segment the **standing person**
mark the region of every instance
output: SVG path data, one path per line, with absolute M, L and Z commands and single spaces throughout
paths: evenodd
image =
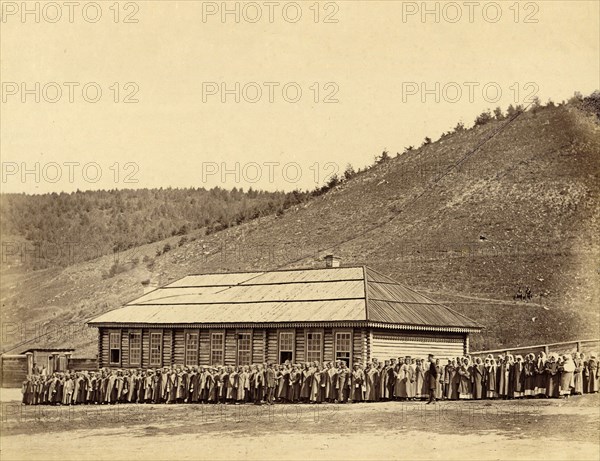
M 446 368 L 446 372 L 448 373 L 448 379 L 447 377 L 448 382 L 446 398 L 449 400 L 456 400 L 458 397 L 458 376 L 456 360 L 452 359 L 449 364 Z
M 543 351 L 538 354 L 535 364 L 535 371 L 536 375 L 535 382 L 534 395 L 541 396 L 546 396 L 546 385 L 547 381 L 546 366 L 547 359 L 546 355 Z
M 573 391 L 574 395 L 581 395 L 583 392 L 583 361 L 579 353 L 575 352 L 573 354 L 573 361 L 575 366 L 573 384 L 574 382 L 574 389 Z
M 394 396 L 396 400 L 403 400 L 407 398 L 406 386 L 407 376 L 407 368 L 403 358 L 399 357 L 396 364 L 394 376 L 395 376 Z
M 502 355 L 498 357 L 497 374 L 498 394 L 501 399 L 505 399 L 508 397 L 508 393 L 509 383 L 508 384 L 509 376 L 509 367 L 508 358 Z
M 254 402 L 258 405 L 262 404 L 263 399 L 265 382 L 265 378 L 266 378 L 264 369 L 262 364 L 258 364 L 255 375 L 255 383 Z
M 206 388 L 207 402 L 210 403 L 215 404 L 219 403 L 220 391 L 219 375 L 218 370 L 211 366 L 207 371 L 206 380 Z
M 443 398 L 443 387 L 444 371 L 439 359 L 435 359 L 435 364 L 437 373 L 435 398 L 438 400 L 442 400 Z
M 199 381 L 200 377 L 198 369 L 196 366 L 192 366 L 190 370 L 187 393 L 188 395 L 188 403 L 196 403 L 199 401 L 200 387 Z
M 232 367 L 228 367 L 227 399 L 226 399 L 228 403 L 235 403 L 237 396 L 237 392 L 239 384 L 238 369 Z
M 229 367 L 220 367 L 219 381 L 218 382 L 220 387 L 219 390 L 219 398 L 221 403 L 226 404 L 227 402 L 227 398 L 229 383 Z
M 380 372 L 380 396 L 381 400 L 386 401 L 390 399 L 389 387 L 388 382 L 389 376 L 389 372 L 391 368 L 390 364 L 390 360 L 385 360 L 382 368 Z
M 420 359 L 416 359 L 415 372 L 414 376 L 415 382 L 415 396 L 417 399 L 426 398 L 428 395 L 428 389 L 427 391 L 428 384 L 425 380 L 424 362 Z
M 297 403 L 299 401 L 300 393 L 300 387 L 301 373 L 297 364 L 294 364 L 290 372 L 290 379 L 289 396 L 288 400 L 293 403 Z
M 514 380 L 513 375 L 515 362 L 513 354 L 507 354 L 506 357 L 507 360 L 505 372 L 506 374 L 505 376 L 507 385 L 506 394 L 507 398 L 512 399 L 514 396 Z
M 462 363 L 458 370 L 459 380 L 459 389 L 458 391 L 459 395 L 459 399 L 463 400 L 466 399 L 472 399 L 472 389 L 471 376 L 469 364 L 467 358 L 463 358 Z
M 337 403 L 346 403 L 349 397 L 350 392 L 351 380 L 351 375 L 350 371 L 347 367 L 345 361 L 341 361 L 340 366 L 341 366 L 338 372 L 338 377 L 336 387 L 337 392 L 338 390 Z
M 302 371 L 302 380 L 301 385 L 300 400 L 306 403 L 309 399 L 312 386 L 312 375 L 314 371 L 311 366 L 306 362 Z
M 266 399 L 268 405 L 273 405 L 274 401 L 274 396 L 276 384 L 276 372 L 273 367 L 273 363 L 268 363 L 266 373 L 267 398 Z
M 440 359 L 435 359 L 435 368 L 438 374 L 437 381 L 437 385 L 435 389 L 435 398 L 439 400 L 444 400 L 444 368 L 440 362 Z
M 22 403 L 26 405 L 31 405 L 34 399 L 32 398 L 34 385 L 35 380 L 33 375 L 28 375 L 22 383 L 21 391 L 23 395 L 22 399 Z
M 524 394 L 525 378 L 525 374 L 523 360 L 522 355 L 518 355 L 515 357 L 516 361 L 513 365 L 512 374 L 512 380 L 513 398 L 522 398 Z
M 435 393 L 437 386 L 438 371 L 435 365 L 434 358 L 434 354 L 429 354 L 428 358 L 429 364 L 429 400 L 426 404 L 435 403 L 436 399 L 435 397 Z
M 597 356 L 596 352 L 592 352 L 588 361 L 588 393 L 597 393 L 599 389 L 600 379 L 600 371 L 598 363 Z
M 557 360 L 557 356 L 555 353 L 551 353 L 545 367 L 547 380 L 546 383 L 546 397 L 551 398 L 555 398 L 559 397 L 559 372 Z
M 166 372 L 161 372 L 161 368 L 157 368 L 156 373 L 152 377 L 151 392 L 151 396 L 152 402 L 156 404 L 164 402 L 163 395 L 163 390 L 162 385 L 165 379 Z M 168 388 L 168 381 L 166 386 Z
M 74 389 L 74 383 L 73 376 L 67 373 L 64 383 L 62 402 L 63 405 L 71 405 Z
M 319 398 L 321 387 L 321 371 L 319 366 L 314 366 L 313 364 L 313 369 L 310 392 L 309 401 L 311 403 L 320 403 Z
M 559 368 L 560 374 L 560 380 L 559 393 L 561 397 L 568 398 L 574 388 L 574 375 L 575 365 L 570 355 L 564 355 L 562 359 L 563 359 Z
M 475 357 L 475 363 L 472 368 L 473 392 L 473 399 L 478 400 L 484 398 L 483 389 L 483 385 L 485 374 L 484 366 L 480 357 Z
M 495 360 L 492 357 L 489 361 L 489 365 L 486 369 L 486 384 L 487 392 L 486 397 L 489 399 L 495 399 L 498 397 L 497 386 L 497 368 Z
M 238 367 L 238 383 L 236 399 L 236 404 L 241 404 L 245 402 L 247 397 L 246 396 L 249 386 L 249 370 L 248 366 Z
M 526 355 L 525 359 L 524 368 L 524 393 L 525 397 L 530 397 L 534 396 L 535 392 L 535 355 L 530 353 Z
M 444 368 L 444 387 L 443 392 L 445 400 L 451 398 L 449 397 L 451 392 L 450 386 L 453 368 L 452 361 L 451 359 L 448 359 L 446 364 Z
M 376 401 L 376 391 L 379 383 L 376 382 L 375 378 L 377 371 L 375 364 L 368 362 L 364 370 L 364 381 L 365 397 L 365 401 L 370 402 Z
M 279 385 L 277 391 L 277 396 L 278 400 L 286 402 L 289 401 L 289 393 L 290 379 L 291 369 L 288 360 L 284 364 L 280 366 L 280 376 Z
M 143 381 L 144 385 L 143 390 L 143 403 L 149 403 L 152 401 L 153 385 L 153 370 L 148 369 Z
M 113 402 L 116 403 L 122 402 L 123 393 L 124 387 L 124 379 L 122 370 L 117 370 L 117 374 L 115 380 L 113 399 Z
M 411 357 L 407 357 L 405 360 L 406 385 L 406 396 L 407 400 L 414 400 L 416 391 L 415 386 L 415 374 L 414 361 Z
M 335 378 L 337 371 L 331 362 L 327 362 L 327 364 L 325 367 L 325 394 L 323 397 L 326 402 L 331 402 L 335 401 Z
M 364 393 L 365 389 L 364 385 L 365 381 L 365 376 L 363 371 L 361 367 L 358 363 L 354 363 L 353 369 L 351 377 L 352 385 L 352 389 L 351 402 L 360 402 L 364 401 Z

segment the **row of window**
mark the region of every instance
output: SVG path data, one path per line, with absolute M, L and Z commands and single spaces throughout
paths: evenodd
M 306 332 L 305 341 L 305 358 L 307 362 L 323 362 L 323 332 L 311 332 Z M 352 331 L 342 331 L 334 333 L 334 354 L 335 360 L 343 360 L 350 366 L 352 353 Z M 287 361 L 294 362 L 296 349 L 295 340 L 296 335 L 295 331 L 278 331 L 278 353 L 279 363 Z M 241 365 L 250 365 L 252 361 L 252 332 L 237 333 L 236 350 L 236 364 Z M 221 331 L 211 331 L 210 336 L 210 346 L 209 355 L 211 364 L 224 364 L 225 354 L 225 333 Z M 186 331 L 185 336 L 185 366 L 199 365 L 199 331 Z M 163 335 L 161 331 L 149 333 L 149 366 L 162 367 L 163 347 Z M 142 360 L 142 331 L 129 331 L 129 366 L 141 366 Z M 121 331 L 109 331 L 109 361 L 111 365 L 121 365 L 122 356 Z

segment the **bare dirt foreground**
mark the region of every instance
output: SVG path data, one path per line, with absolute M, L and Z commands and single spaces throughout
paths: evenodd
M 16 393 L 8 394 L 3 389 L 1 425 L 1 460 L 18 459 L 70 460 L 105 459 L 117 460 L 208 459 L 288 460 L 411 459 L 600 459 L 600 400 L 598 395 L 587 395 L 566 400 L 538 400 L 487 402 L 444 402 L 427 406 L 420 402 L 334 405 L 278 405 L 272 406 L 236 405 L 131 405 L 60 407 L 24 407 L 18 402 Z

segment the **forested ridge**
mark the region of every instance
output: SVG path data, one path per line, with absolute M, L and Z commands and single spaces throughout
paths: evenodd
M 79 252 L 73 257 L 67 254 L 53 258 L 21 258 L 34 269 L 43 269 L 49 264 L 67 265 L 86 259 L 129 249 L 137 246 L 162 240 L 169 237 L 186 234 L 197 229 L 202 229 L 206 235 L 259 217 L 274 214 L 305 200 L 311 195 L 307 192 L 269 192 L 260 190 L 226 189 L 216 187 L 211 189 L 202 188 L 117 190 L 81 191 L 70 193 L 55 193 L 39 195 L 9 194 L 2 195 L 0 228 L 5 246 L 12 236 L 22 238 L 31 245 L 45 246 L 84 242 L 95 251 L 86 254 Z

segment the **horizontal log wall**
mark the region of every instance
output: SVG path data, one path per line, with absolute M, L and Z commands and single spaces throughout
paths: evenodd
M 2 387 L 20 387 L 27 376 L 28 371 L 27 356 L 25 355 L 3 355 L 0 359 L 0 363 Z
M 466 341 L 465 335 L 455 334 L 410 334 L 403 332 L 384 330 L 374 330 L 372 333 L 372 339 L 370 342 L 370 352 L 371 356 L 368 360 L 375 358 L 381 361 L 393 358 L 409 356 L 416 358 L 426 358 L 430 353 L 435 355 L 436 358 L 444 359 L 454 357 L 461 356 L 465 353 Z
M 232 328 L 213 330 L 225 333 L 224 364 L 230 366 L 237 366 L 237 333 L 252 331 L 252 363 L 279 362 L 279 331 L 291 331 L 295 332 L 294 361 L 303 364 L 306 360 L 306 332 L 311 331 L 323 332 L 322 356 L 324 361 L 335 361 L 335 332 L 352 332 L 352 363 L 364 363 L 374 358 L 381 360 L 409 355 L 415 357 L 426 357 L 430 352 L 441 358 L 452 357 L 462 355 L 466 346 L 466 334 L 450 333 L 422 333 L 391 330 L 360 328 L 294 328 L 282 330 L 257 328 L 253 330 Z M 185 363 L 185 345 L 186 329 L 147 329 L 123 329 L 121 337 L 121 367 L 127 368 L 138 367 L 129 363 L 129 331 L 142 332 L 142 368 L 149 368 L 149 331 L 163 332 L 163 366 L 181 365 Z M 190 329 L 199 333 L 198 365 L 210 365 L 210 329 Z M 118 330 L 101 328 L 99 334 L 99 348 L 98 361 L 100 367 L 109 367 L 109 333 Z

